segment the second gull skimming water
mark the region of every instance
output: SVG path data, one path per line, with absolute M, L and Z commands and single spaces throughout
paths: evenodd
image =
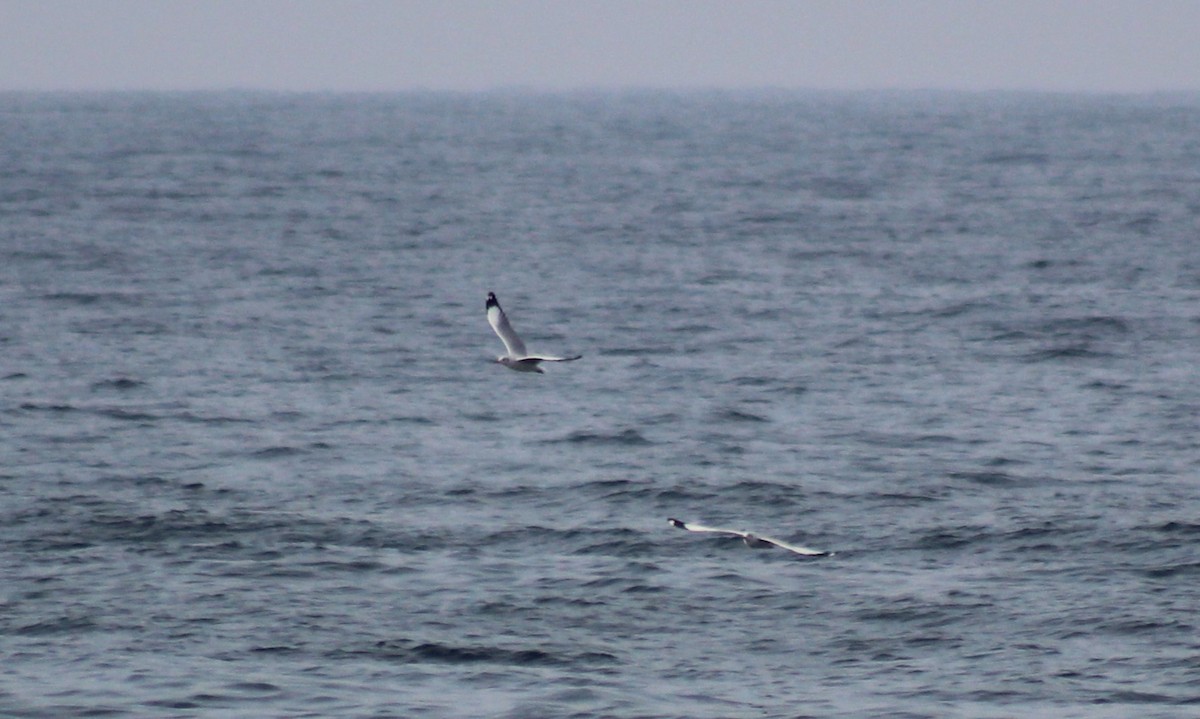
M 672 526 L 694 532 L 711 533 L 740 537 L 747 546 L 758 548 L 777 547 L 804 556 L 828 556 L 830 552 L 789 544 L 785 542 L 739 530 L 708 527 L 692 523 L 686 523 L 674 518 L 668 518 L 669 522 Z

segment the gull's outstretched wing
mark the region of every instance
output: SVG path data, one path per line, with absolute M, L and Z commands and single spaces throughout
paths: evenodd
M 782 549 L 804 556 L 827 556 L 829 552 L 790 544 L 773 538 L 763 537 L 755 535 L 753 539 L 770 544 Z
M 747 533 L 739 530 L 709 527 L 692 523 L 686 523 L 677 519 L 669 518 L 668 521 L 672 526 L 694 532 L 713 533 L 735 536 L 745 539 L 747 537 Z
M 490 291 L 487 297 L 486 306 L 487 316 L 489 323 L 506 347 L 509 356 L 515 359 L 523 359 L 526 355 L 526 349 L 523 342 L 513 329 L 494 294 Z
M 562 357 L 539 355 L 527 355 L 523 358 L 533 361 L 542 362 L 540 361 L 558 362 L 573 361 L 582 358 L 582 355 L 578 355 L 570 357 Z

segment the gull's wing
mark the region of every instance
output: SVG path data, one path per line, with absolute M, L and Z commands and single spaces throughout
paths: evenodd
M 506 347 L 509 356 L 518 359 L 526 357 L 526 349 L 524 343 L 512 328 L 494 293 L 489 291 L 486 304 L 487 316 L 489 323 Z
M 782 549 L 804 556 L 824 556 L 829 554 L 829 552 L 790 544 L 773 538 L 763 537 L 755 535 L 755 539 L 775 546 Z
M 539 355 L 526 355 L 524 359 L 541 362 L 541 361 L 560 362 L 579 360 L 583 355 L 578 355 L 570 357 L 562 357 Z
M 685 523 L 677 519 L 669 518 L 668 521 L 672 526 L 694 532 L 713 533 L 735 536 L 745 539 L 748 533 L 739 530 L 709 527 L 692 523 Z

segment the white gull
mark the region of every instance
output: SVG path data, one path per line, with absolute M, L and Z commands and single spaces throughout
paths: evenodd
M 489 323 L 506 347 L 507 354 L 496 358 L 497 362 L 515 371 L 543 373 L 542 369 L 538 366 L 540 362 L 562 362 L 580 359 L 582 355 L 562 357 L 543 355 L 531 355 L 527 351 L 524 343 L 511 326 L 494 293 L 488 292 L 486 310 Z
M 672 526 L 694 532 L 711 533 L 740 537 L 748 547 L 765 548 L 776 547 L 790 551 L 799 555 L 808 556 L 828 556 L 830 552 L 793 545 L 782 541 L 739 530 L 709 527 L 691 523 L 686 523 L 670 517 L 668 521 Z

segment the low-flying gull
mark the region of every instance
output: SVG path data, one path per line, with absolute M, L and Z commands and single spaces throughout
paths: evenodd
M 524 343 L 513 329 L 493 292 L 488 292 L 486 304 L 486 312 L 489 323 L 506 347 L 508 353 L 497 358 L 496 362 L 516 371 L 543 373 L 542 369 L 538 366 L 540 362 L 560 362 L 580 359 L 582 355 L 567 357 L 528 354 Z
M 740 537 L 748 547 L 763 548 L 777 547 L 804 556 L 828 556 L 829 552 L 793 545 L 782 541 L 739 530 L 709 527 L 691 523 L 687 523 L 670 517 L 668 521 L 672 526 L 694 532 L 711 533 Z

